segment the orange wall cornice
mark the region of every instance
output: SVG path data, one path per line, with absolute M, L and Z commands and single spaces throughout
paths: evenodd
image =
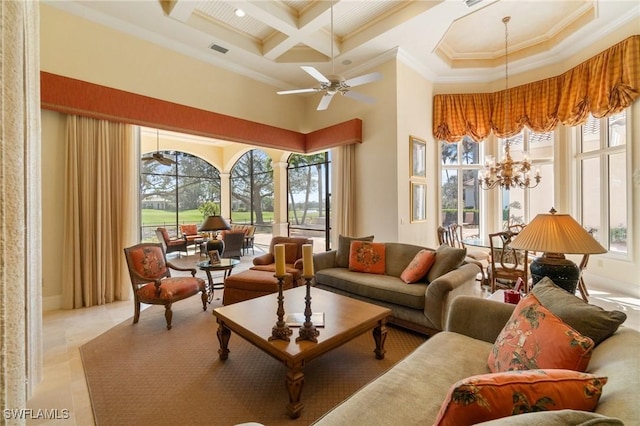
M 306 134 L 166 101 L 41 71 L 41 107 L 48 110 L 112 121 L 140 125 L 271 148 L 301 153 L 311 152 L 362 141 L 362 122 L 358 119 L 354 119 Z

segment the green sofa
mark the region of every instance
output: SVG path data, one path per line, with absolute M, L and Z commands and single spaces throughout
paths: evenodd
M 476 264 L 464 264 L 465 250 L 442 247 L 437 250 L 409 244 L 392 242 L 385 243 L 385 275 L 351 271 L 348 266 L 349 239 L 341 237 L 340 247 L 336 250 L 314 254 L 315 286 L 322 289 L 380 305 L 391 309 L 392 315 L 389 322 L 429 335 L 435 334 L 443 329 L 451 300 L 458 295 L 482 296 L 482 289 L 476 278 L 480 271 Z M 424 249 L 434 251 L 436 255 L 436 262 L 427 275 L 419 282 L 408 284 L 400 279 L 402 273 L 417 253 Z M 437 269 L 441 272 L 428 278 Z M 454 255 L 456 259 L 450 260 L 450 255 Z
M 446 330 L 431 337 L 411 354 L 388 371 L 361 389 L 318 420 L 315 426 L 348 425 L 429 425 L 433 424 L 452 384 L 470 376 L 489 373 L 487 359 L 494 342 L 513 311 L 514 305 L 480 298 L 461 296 L 452 302 Z M 482 424 L 503 425 L 640 425 L 640 404 L 638 404 L 637 387 L 640 382 L 640 332 L 622 325 L 613 334 L 595 347 L 586 372 L 607 377 L 609 381 L 604 385 L 602 395 L 594 412 L 567 410 L 533 412 L 490 421 Z

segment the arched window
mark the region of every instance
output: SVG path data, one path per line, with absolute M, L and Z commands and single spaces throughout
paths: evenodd
M 158 227 L 166 227 L 170 235 L 178 236 L 178 224 L 201 224 L 207 206 L 216 206 L 218 213 L 220 205 L 220 174 L 216 168 L 201 158 L 185 153 L 177 151 L 160 151 L 163 156 L 175 162 L 166 165 L 154 160 L 141 162 L 140 190 L 141 210 L 141 241 L 152 241 L 156 239 L 154 231 Z
M 289 157 L 288 166 L 288 219 L 291 236 L 304 236 L 309 238 L 322 239 L 324 242 L 323 246 L 325 250 L 329 250 L 330 234 L 330 196 L 329 189 L 330 169 L 329 152 L 310 155 L 293 154 Z
M 250 224 L 256 226 L 256 232 L 263 233 L 271 233 L 272 229 L 274 209 L 273 204 L 273 194 L 274 190 L 272 162 L 270 156 L 258 149 L 254 149 L 243 155 L 232 168 L 230 180 L 231 188 L 231 221 L 236 224 Z

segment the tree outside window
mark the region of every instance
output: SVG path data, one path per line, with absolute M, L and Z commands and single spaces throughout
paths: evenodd
M 274 212 L 273 203 L 273 196 L 274 190 L 272 162 L 271 158 L 261 150 L 255 149 L 244 154 L 233 167 L 231 173 L 231 219 L 234 224 L 251 224 L 256 226 L 256 232 L 271 233 Z
M 480 145 L 467 136 L 461 142 L 453 144 L 441 141 L 441 190 L 442 220 L 444 227 L 454 223 L 462 224 L 465 237 L 481 235 L 480 231 L 481 195 L 478 183 L 478 173 L 481 169 L 480 160 Z
M 180 224 L 201 224 L 203 217 L 202 206 L 211 203 L 219 205 L 220 201 L 220 178 L 219 171 L 213 166 L 201 158 L 186 153 L 175 151 L 161 151 L 164 156 L 175 161 L 173 165 L 164 165 L 155 161 L 141 162 L 140 189 L 141 211 L 141 241 L 154 241 L 156 237 L 154 232 L 157 227 L 166 227 L 170 234 L 175 236 L 179 234 L 178 228 Z

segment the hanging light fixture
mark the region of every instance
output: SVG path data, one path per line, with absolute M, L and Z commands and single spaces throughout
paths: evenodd
M 529 175 L 531 168 L 531 163 L 527 154 L 525 153 L 522 161 L 514 161 L 511 156 L 510 151 L 511 140 L 507 137 L 505 141 L 505 155 L 503 160 L 496 163 L 493 156 L 487 156 L 485 160 L 484 171 L 479 172 L 479 184 L 481 188 L 486 190 L 498 187 L 508 190 L 515 187 L 522 188 L 533 188 L 537 186 L 541 179 L 539 170 L 537 170 L 532 180 Z M 507 16 L 502 19 L 505 27 L 505 130 L 508 129 L 509 108 L 508 57 L 508 23 L 511 17 Z

